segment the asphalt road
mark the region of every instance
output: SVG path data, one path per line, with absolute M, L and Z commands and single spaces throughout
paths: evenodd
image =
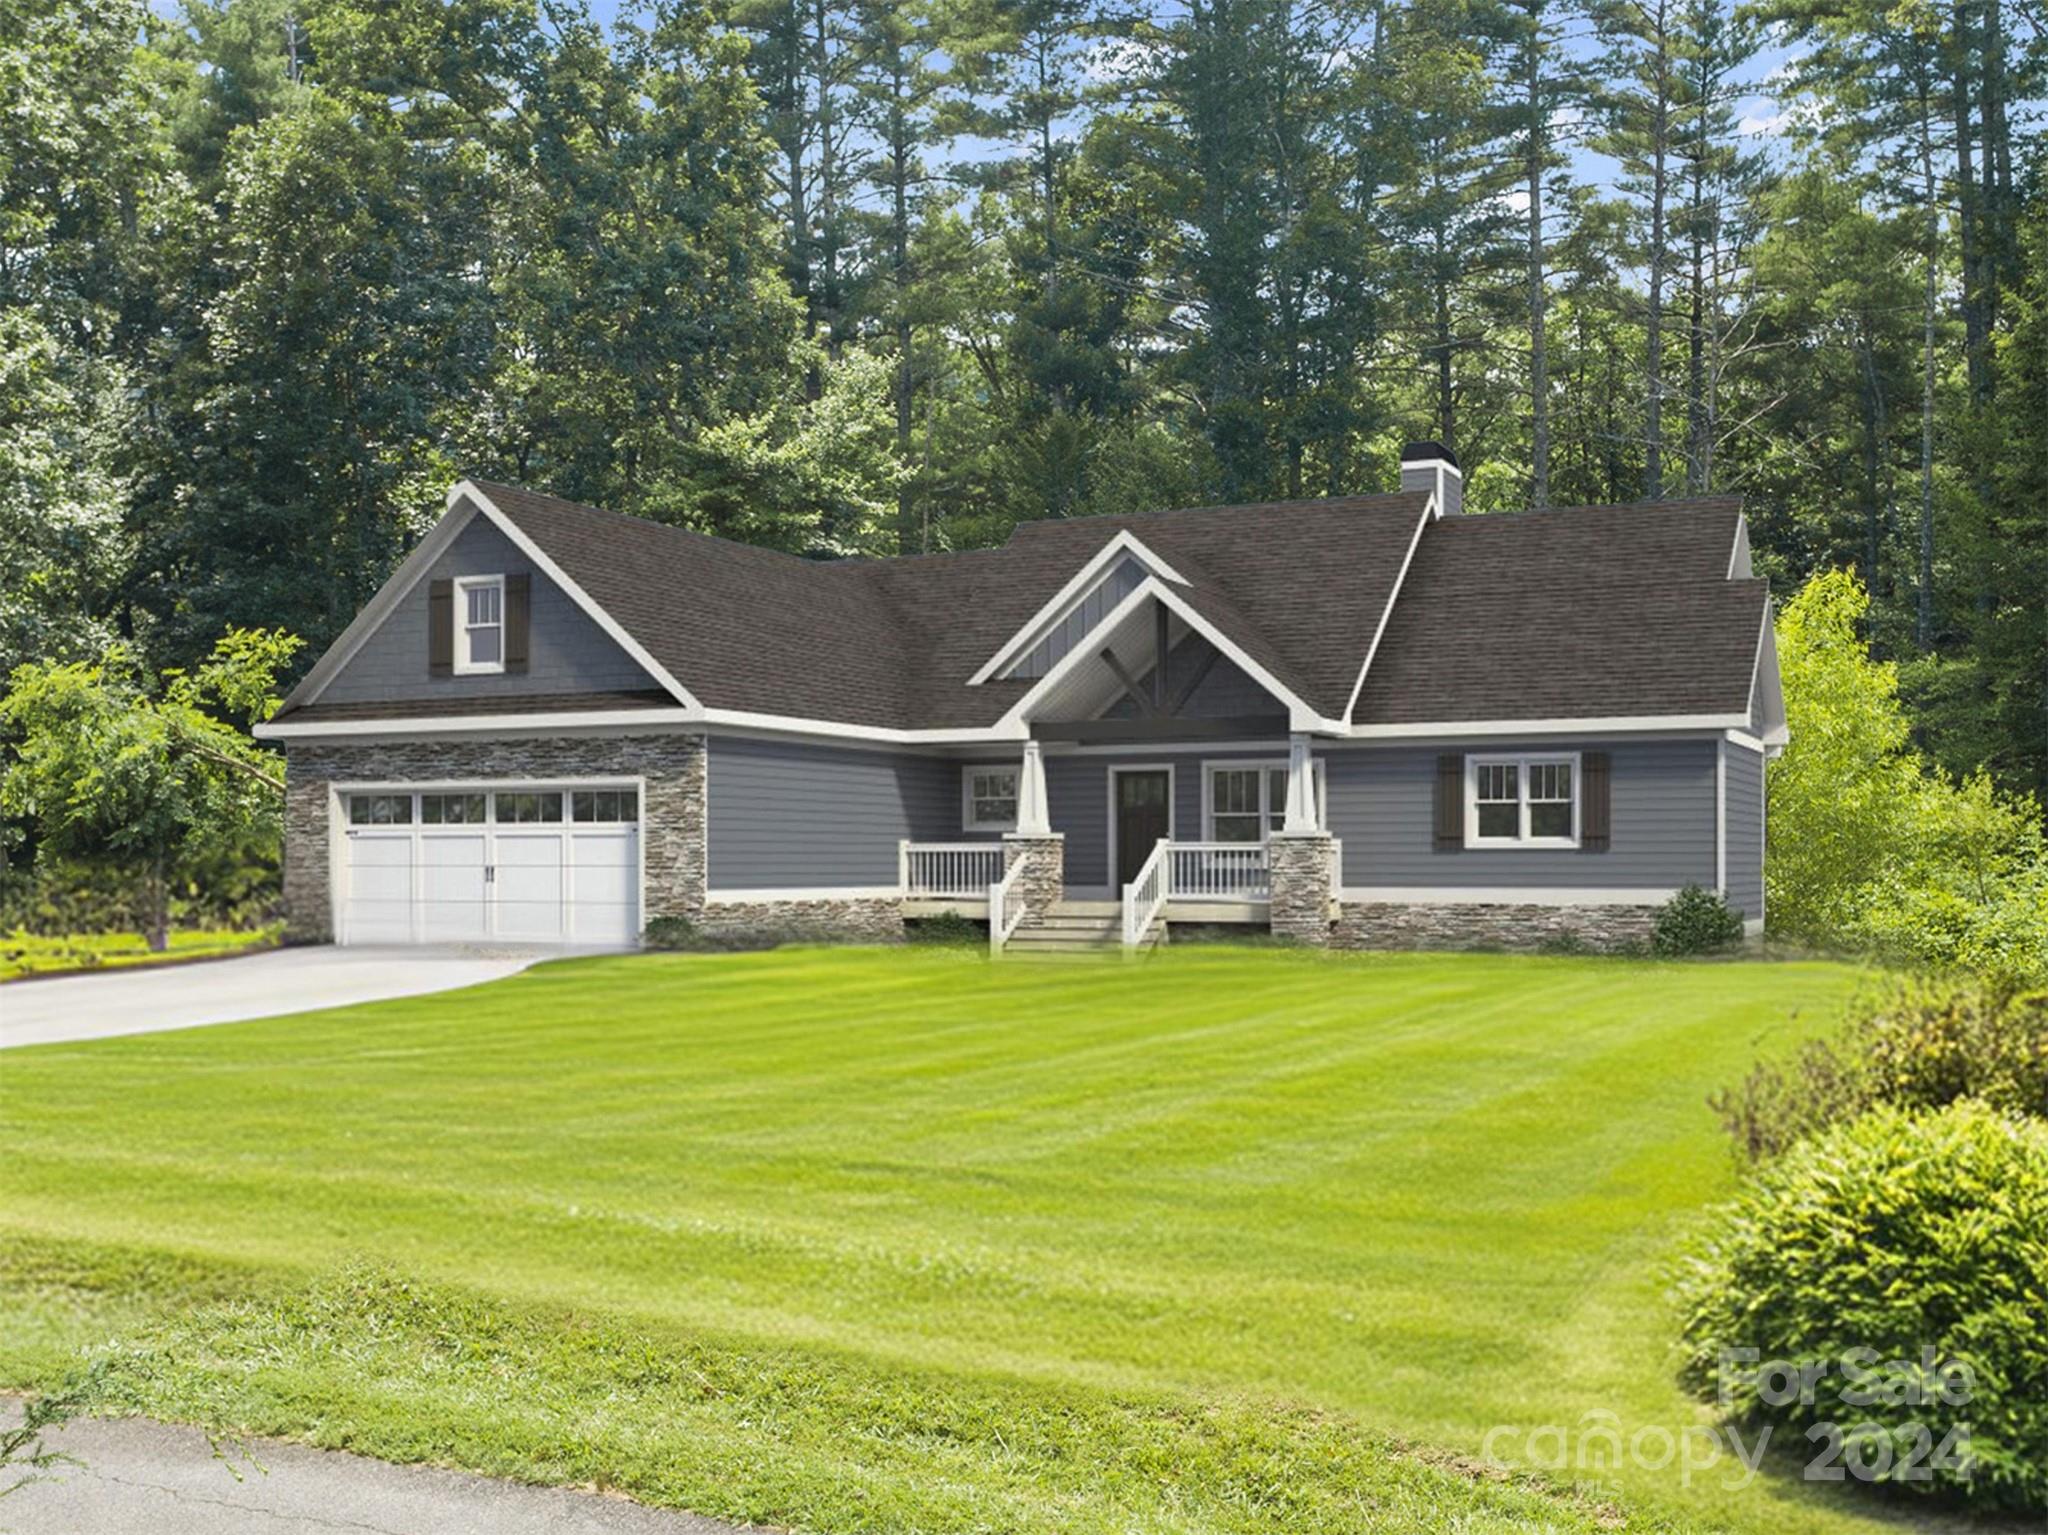
M 648 1508 L 622 1499 L 563 1489 L 539 1488 L 430 1467 L 398 1466 L 348 1454 L 268 1441 L 223 1446 L 221 1458 L 199 1430 L 137 1419 L 76 1421 L 53 1433 L 46 1443 L 83 1461 L 0 1498 L 0 1530 L 12 1535 L 506 1535 L 741 1535 L 742 1526 Z M 0 1421 L 18 1422 L 18 1406 L 0 1405 Z M 0 1488 L 15 1479 L 0 1470 Z

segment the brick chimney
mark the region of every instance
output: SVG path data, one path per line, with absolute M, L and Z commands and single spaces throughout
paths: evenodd
M 1446 516 L 1462 514 L 1462 474 L 1455 455 L 1449 447 L 1437 441 L 1426 440 L 1408 443 L 1401 453 L 1400 485 L 1403 492 L 1417 491 L 1433 494 L 1438 516 Z

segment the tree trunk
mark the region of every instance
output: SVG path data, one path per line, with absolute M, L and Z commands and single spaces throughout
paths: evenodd
M 144 936 L 149 951 L 162 954 L 168 947 L 169 921 L 167 884 L 164 876 L 163 859 L 160 852 L 152 860 L 149 872 L 144 881 Z
M 825 330 L 827 358 L 836 363 L 841 355 L 841 296 L 839 282 L 839 257 L 835 104 L 831 68 L 828 0 L 813 0 L 812 72 L 815 83 L 819 147 L 819 264 L 823 267 L 819 293 L 819 321 Z
M 1666 220 L 1670 102 L 1670 45 L 1666 6 L 1660 5 L 1655 13 L 1656 37 L 1655 92 L 1652 125 L 1652 193 L 1646 355 L 1645 498 L 1654 501 L 1663 499 L 1663 444 L 1662 440 L 1664 287 L 1668 257 Z
M 1919 141 L 1927 226 L 1923 315 L 1924 345 L 1918 581 L 1915 636 L 1917 646 L 1923 653 L 1931 647 L 1933 623 L 1932 573 L 1934 539 L 1933 476 L 1936 374 L 1936 315 L 1940 212 L 1933 166 L 1930 87 L 1924 61 L 1919 86 Z
M 1542 199 L 1546 119 L 1541 72 L 1542 55 L 1541 34 L 1543 0 L 1528 0 L 1529 31 L 1525 47 L 1525 82 L 1528 129 L 1525 166 L 1528 202 L 1527 266 L 1530 348 L 1531 462 L 1531 504 L 1536 510 L 1549 506 L 1550 421 L 1548 411 L 1547 356 L 1545 331 L 1547 300 Z
M 909 85 L 900 68 L 892 81 L 895 95 L 890 117 L 890 152 L 892 184 L 892 274 L 898 360 L 895 389 L 896 433 L 900 463 L 911 463 L 913 423 L 913 330 L 910 314 L 910 288 L 908 183 L 910 150 L 908 125 L 903 103 Z M 916 508 L 916 494 L 912 478 L 905 476 L 898 491 L 898 547 L 901 554 L 924 552 Z

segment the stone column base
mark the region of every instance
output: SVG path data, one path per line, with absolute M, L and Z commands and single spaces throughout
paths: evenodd
M 1064 892 L 1064 835 L 1056 833 L 1045 836 L 1033 836 L 1011 833 L 1004 836 L 1006 875 L 1020 863 L 1027 865 L 1015 888 L 1026 912 L 1026 921 L 1043 917 L 1062 899 Z
M 1301 944 L 1323 947 L 1331 942 L 1335 853 L 1335 841 L 1327 832 L 1283 833 L 1273 835 L 1268 842 L 1270 899 L 1269 920 L 1272 933 Z

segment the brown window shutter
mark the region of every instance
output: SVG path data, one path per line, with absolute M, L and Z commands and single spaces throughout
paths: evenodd
M 1588 751 L 1581 755 L 1580 845 L 1583 851 L 1607 851 L 1610 844 L 1610 757 L 1605 751 Z
M 1460 850 L 1465 846 L 1465 817 L 1464 794 L 1465 760 L 1463 754 L 1442 754 L 1437 757 L 1434 793 L 1434 846 L 1437 851 Z
M 506 575 L 504 589 L 505 599 L 504 668 L 507 673 L 524 673 L 528 670 L 530 597 L 531 577 L 526 572 Z
M 453 583 L 448 578 L 430 581 L 428 611 L 428 661 L 430 676 L 452 675 L 453 644 Z

